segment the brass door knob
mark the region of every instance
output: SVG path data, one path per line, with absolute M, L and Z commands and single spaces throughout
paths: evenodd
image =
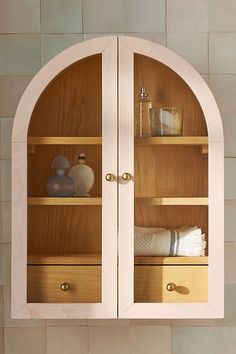
M 63 291 L 68 291 L 70 288 L 70 284 L 68 282 L 64 282 L 60 285 L 60 289 Z
M 125 181 L 127 181 L 131 180 L 132 177 L 130 173 L 126 172 L 122 174 L 122 179 Z
M 176 287 L 177 286 L 173 283 L 169 283 L 166 285 L 166 289 L 169 291 L 174 291 Z
M 107 173 L 109 174 L 106 174 L 105 179 L 110 182 L 114 181 L 115 179 L 115 175 L 111 173 Z

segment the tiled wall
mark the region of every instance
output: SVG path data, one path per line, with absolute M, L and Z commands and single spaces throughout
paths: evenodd
M 77 0 L 0 0 L 0 172 L 0 198 L 1 208 L 0 231 L 0 354 L 107 354 L 231 354 L 236 353 L 236 19 L 236 0 Z M 225 319 L 221 320 L 131 321 L 122 320 L 102 321 L 10 320 L 10 205 L 11 201 L 10 178 L 10 138 L 13 119 L 17 104 L 25 88 L 38 69 L 57 53 L 69 46 L 92 37 L 112 33 L 128 34 L 146 38 L 167 46 L 188 60 L 203 76 L 210 86 L 218 102 L 223 119 L 225 134 L 225 225 L 226 283 L 225 287 L 226 301 Z

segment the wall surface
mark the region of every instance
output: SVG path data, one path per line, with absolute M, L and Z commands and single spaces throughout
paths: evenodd
M 0 230 L 0 354 L 137 354 L 232 354 L 236 352 L 236 207 L 236 22 L 236 0 L 73 0 L 0 0 L 0 165 L 0 201 L 1 207 Z M 11 130 L 16 107 L 23 92 L 29 82 L 42 65 L 59 52 L 73 44 L 104 34 L 124 34 L 146 38 L 168 47 L 187 59 L 202 75 L 212 89 L 218 103 L 223 119 L 225 134 L 225 280 L 225 320 L 177 320 L 173 321 L 143 320 L 109 320 L 105 321 L 93 320 L 47 320 L 11 320 L 10 315 L 10 248 L 11 244 L 10 227 L 11 190 L 10 186 Z

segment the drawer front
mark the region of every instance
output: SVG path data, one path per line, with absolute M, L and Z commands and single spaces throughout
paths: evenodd
M 35 303 L 97 303 L 101 302 L 101 266 L 62 266 L 28 266 L 28 274 L 27 297 L 28 302 Z M 69 290 L 67 288 L 69 284 Z
M 179 303 L 184 302 L 188 303 L 195 302 L 208 302 L 208 266 L 135 266 L 135 302 L 142 303 L 150 302 L 167 303 Z

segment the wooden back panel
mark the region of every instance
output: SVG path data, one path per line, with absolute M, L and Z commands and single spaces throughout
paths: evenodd
M 208 155 L 202 154 L 199 146 L 172 146 L 150 146 L 136 147 L 135 152 L 135 197 L 203 197 L 208 195 Z
M 49 84 L 40 97 L 33 111 L 27 136 L 58 136 L 73 137 L 94 136 L 101 137 L 102 133 L 102 55 L 98 54 L 81 60 L 70 66 L 62 72 Z M 101 227 L 102 207 L 90 206 L 35 206 L 28 208 L 28 253 L 88 253 L 101 252 Z M 101 197 L 102 191 L 101 173 L 102 169 L 102 146 L 58 145 L 43 145 L 35 147 L 35 153 L 28 153 L 28 196 L 42 197 L 47 196 L 46 185 L 49 176 L 55 175 L 55 171 L 51 168 L 53 159 L 59 155 L 64 155 L 69 159 L 71 166 L 76 165 L 79 153 L 85 153 L 88 165 L 95 171 L 95 182 L 90 194 L 94 197 Z
M 135 197 L 208 197 L 208 154 L 202 154 L 199 146 L 178 145 L 147 145 L 145 146 L 136 146 L 135 149 L 134 179 L 135 183 Z M 138 108 L 137 102 L 141 84 L 145 85 L 149 94 L 149 98 L 157 109 L 161 107 L 178 107 L 183 108 L 183 136 L 207 136 L 207 131 L 205 119 L 199 103 L 189 86 L 185 83 L 183 79 L 172 70 L 163 64 L 146 56 L 135 54 L 134 61 L 134 73 L 135 83 L 134 98 L 135 112 Z M 208 234 L 208 206 L 150 206 L 136 202 L 135 205 L 135 225 L 146 227 L 153 227 L 176 228 L 186 225 L 199 226 L 204 233 Z
M 28 206 L 28 254 L 41 253 L 52 253 L 61 254 L 76 253 L 97 253 L 101 252 L 101 217 L 102 210 L 101 206 Z
M 183 136 L 202 135 L 207 135 L 207 129 L 204 116 L 200 105 L 192 91 L 182 78 L 172 70 L 160 62 L 145 56 L 137 54 L 135 54 L 134 59 L 135 90 L 135 103 L 137 102 L 141 84 L 145 85 L 149 94 L 149 98 L 157 108 L 164 107 L 178 107 L 183 108 Z M 137 103 L 135 108 L 137 109 Z
M 99 54 L 81 60 L 67 68 L 54 79 L 44 91 L 38 101 L 34 109 L 31 119 L 28 131 L 28 136 L 101 136 L 102 124 L 102 101 L 101 97 L 102 93 L 102 56 Z

